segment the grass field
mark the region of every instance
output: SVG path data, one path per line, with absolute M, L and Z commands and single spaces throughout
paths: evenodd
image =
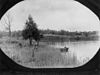
M 76 54 L 71 52 L 72 51 L 65 53 L 61 53 L 59 48 L 55 48 L 51 47 L 46 43 L 44 42 L 40 42 L 40 44 L 37 50 L 34 49 L 34 46 L 30 47 L 27 39 L 27 41 L 21 39 L 11 38 L 9 43 L 9 39 L 8 37 L 4 37 L 0 39 L 0 46 L 6 55 L 7 55 L 17 63 L 26 67 L 35 68 L 41 68 L 52 67 L 50 68 L 57 67 L 75 67 L 85 64 L 83 63 L 87 63 L 83 61 L 85 60 L 79 61 L 81 60 L 77 59 L 77 55 Z M 17 44 L 22 43 L 23 46 L 21 47 Z M 86 58 L 85 61 L 87 61 Z M 34 52 L 34 56 L 33 54 Z M 34 45 L 34 42 L 33 43 Z

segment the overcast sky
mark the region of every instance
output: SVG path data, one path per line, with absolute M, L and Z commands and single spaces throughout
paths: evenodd
M 19 30 L 23 29 L 23 27 L 25 24 L 26 19 L 27 19 L 29 14 L 31 14 L 33 18 L 33 20 L 37 23 L 38 27 L 38 28 L 45 29 L 61 30 L 62 29 L 72 31 L 87 31 L 96 30 L 100 30 L 100 22 L 97 16 L 91 11 L 87 8 L 81 4 L 73 0 L 28 0 L 21 2 L 17 4 L 12 8 L 9 11 L 13 19 L 12 28 L 12 30 Z M 4 30 L 4 27 L 1 23 L 0 26 L 0 30 Z M 3 17 L 2 18 L 3 20 Z

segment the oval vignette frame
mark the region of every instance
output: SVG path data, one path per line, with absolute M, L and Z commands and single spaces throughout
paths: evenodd
M 94 57 L 91 60 L 90 59 L 89 62 L 84 65 L 75 68 L 67 68 L 63 70 L 64 71 L 64 70 L 68 70 L 69 71 L 70 70 L 70 71 L 84 71 L 84 70 L 93 70 L 93 69 L 97 69 L 99 66 L 98 66 L 100 64 L 100 59 L 99 59 L 100 58 L 100 53 L 98 49 L 98 52 L 96 53 L 96 55 L 94 55 Z M 0 9 L 3 10 L 0 13 L 0 19 L 4 15 L 4 13 L 16 4 L 22 1 L 22 0 L 15 0 L 10 3 L 11 0 L 8 1 L 8 5 L 5 6 L 4 8 Z M 12 60 L 11 62 L 8 62 L 8 64 L 6 63 L 7 65 L 9 65 L 9 63 L 14 63 L 14 64 L 12 64 L 14 66 L 16 65 L 17 67 L 15 69 L 14 68 L 8 67 L 13 70 L 21 69 L 18 71 L 23 70 L 24 72 L 25 70 L 29 70 L 29 71 L 34 69 L 27 68 L 20 65 L 19 65 L 13 62 Z M 91 8 L 92 7 L 87 5 L 87 2 L 86 5 L 85 5 L 85 0 L 82 3 L 81 0 L 76 0 L 83 4 L 91 10 L 100 18 L 99 14 L 98 14 L 98 11 L 95 11 L 95 9 L 94 8 Z M 51 69 L 52 71 L 55 71 Z M 20 66 L 19 68 L 18 66 Z M 4 3 L 5 4 L 6 2 Z M 3 13 L 2 12 L 3 11 Z M 8 58 L 10 60 L 10 59 Z M 47 69 L 48 70 L 48 68 Z M 57 68 L 57 69 L 59 69 Z M 40 70 L 41 71 L 41 69 Z M 2 5 L 3 6 L 3 5 Z M 8 7 L 7 7 L 8 6 Z M 89 7 L 90 7 L 90 8 Z M 5 56 L 4 56 L 5 57 Z M 98 59 L 99 59 L 99 60 Z M 5 61 L 6 62 L 6 61 Z M 45 69 L 46 70 L 46 69 Z M 61 69 L 60 70 L 61 70 Z

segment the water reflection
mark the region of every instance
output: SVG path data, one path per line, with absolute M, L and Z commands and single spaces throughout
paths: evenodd
M 56 42 L 51 45 L 52 44 L 48 44 L 52 47 L 57 48 L 64 48 L 65 46 L 69 48 L 69 52 L 70 51 L 76 54 L 79 60 L 83 59 L 83 58 L 87 58 L 88 57 L 90 59 L 93 57 L 98 50 L 100 46 L 100 41 L 80 41 L 76 42 L 62 42 L 64 43 L 60 42 Z M 80 58 L 81 58 L 82 59 L 80 59 Z

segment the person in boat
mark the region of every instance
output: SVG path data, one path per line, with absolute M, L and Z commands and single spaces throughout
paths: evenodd
M 65 46 L 64 48 L 65 52 L 69 52 L 68 51 L 69 48 Z
M 62 53 L 63 52 L 68 52 L 68 50 L 69 48 L 65 46 L 65 47 L 60 49 Z

